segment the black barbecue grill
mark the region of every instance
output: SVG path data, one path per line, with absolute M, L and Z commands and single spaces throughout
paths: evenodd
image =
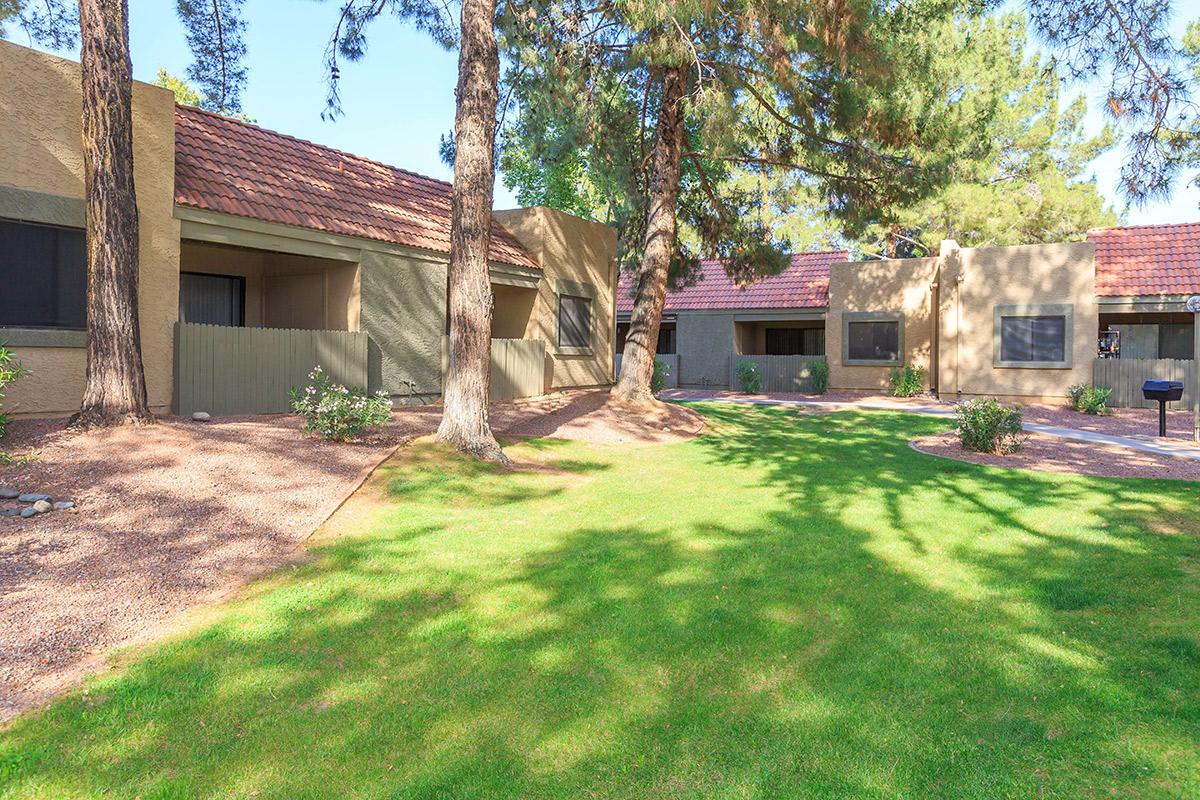
M 1146 380 L 1142 387 L 1144 399 L 1155 400 L 1159 402 L 1159 437 L 1167 437 L 1166 414 L 1166 402 L 1179 401 L 1182 397 L 1184 386 L 1183 382 L 1164 380 Z

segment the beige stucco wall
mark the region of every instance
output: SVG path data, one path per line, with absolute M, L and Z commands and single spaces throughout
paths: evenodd
M 883 260 L 832 264 L 830 271 L 829 309 L 826 326 L 826 352 L 830 367 L 830 389 L 875 390 L 887 387 L 890 367 L 845 364 L 843 360 L 843 316 L 848 312 L 901 312 L 904 320 L 903 337 L 904 363 L 917 365 L 929 370 L 930 364 L 933 307 L 931 289 L 938 270 L 938 258 Z
M 613 228 L 543 207 L 494 212 L 495 218 L 521 242 L 543 269 L 537 301 L 526 330 L 526 338 L 541 339 L 547 343 L 546 386 L 551 388 L 606 385 L 612 382 L 615 328 L 616 232 Z M 557 335 L 558 296 L 563 282 L 588 286 L 594 293 L 592 307 L 591 346 L 589 353 L 567 353 L 558 348 Z M 498 296 L 496 316 L 503 321 L 507 312 L 500 309 Z
M 77 201 L 83 198 L 80 71 L 79 64 L 0 40 L 0 194 L 14 188 Z M 171 91 L 142 83 L 134 83 L 134 164 L 140 228 L 140 328 L 149 400 L 155 411 L 166 412 L 171 404 L 173 360 L 173 327 L 178 311 L 179 224 L 172 216 L 174 189 L 174 100 Z M 4 406 L 10 413 L 45 416 L 67 414 L 77 410 L 82 395 L 85 367 L 85 348 L 22 346 L 14 348 L 19 360 L 34 373 L 10 387 Z M 39 218 L 40 210 L 32 206 L 20 216 L 30 221 L 63 224 L 58 219 Z
M 1084 242 L 956 250 L 944 256 L 940 294 L 942 343 L 940 357 L 940 388 L 943 398 L 961 396 L 995 396 L 1012 400 L 1061 400 L 1072 383 L 1091 383 L 1098 328 L 1098 311 L 1094 291 L 1094 246 Z M 996 305 L 1027 305 L 1068 304 L 1073 306 L 1072 365 L 1070 369 L 994 368 L 994 318 Z

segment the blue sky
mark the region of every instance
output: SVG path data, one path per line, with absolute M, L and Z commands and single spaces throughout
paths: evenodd
M 263 126 L 439 178 L 450 179 L 450 173 L 438 156 L 439 138 L 453 126 L 456 55 L 434 45 L 426 36 L 389 19 L 379 21 L 371 33 L 371 48 L 362 63 L 344 65 L 342 85 L 344 116 L 333 122 L 321 120 L 325 94 L 323 54 L 337 14 L 338 3 L 307 0 L 250 0 L 247 4 L 249 85 L 244 97 L 244 109 Z M 132 54 L 136 79 L 152 81 L 159 66 L 182 76 L 190 57 L 171 0 L 130 0 Z M 1126 221 L 1131 224 L 1200 220 L 1200 190 L 1180 182 L 1172 199 L 1128 210 Z M 1103 192 L 1119 210 L 1126 205 L 1115 189 L 1123 154 L 1118 148 L 1096 161 L 1092 168 Z M 1072 87 L 1087 94 L 1092 108 L 1090 123 L 1099 126 L 1102 85 Z M 1181 36 L 1188 18 L 1200 16 L 1200 9 L 1189 11 L 1190 0 L 1180 0 L 1175 7 L 1184 13 L 1174 20 L 1174 33 Z M 504 209 L 518 204 L 498 179 L 495 206 Z

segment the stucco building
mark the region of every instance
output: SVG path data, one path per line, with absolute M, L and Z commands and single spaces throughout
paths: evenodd
M 176 103 L 167 89 L 134 83 L 134 157 L 140 231 L 140 322 L 150 404 L 157 413 L 176 407 L 182 381 L 221 381 L 221 375 L 179 373 L 180 325 L 227 329 L 341 332 L 363 335 L 318 341 L 344 355 L 362 343 L 362 381 L 371 391 L 384 390 L 398 402 L 426 402 L 440 396 L 450 228 L 451 184 Z M 83 390 L 86 338 L 80 71 L 77 63 L 0 41 L 0 286 L 0 339 L 32 373 L 11 387 L 4 406 L 10 414 L 64 415 L 77 409 Z M 616 233 L 606 226 L 536 207 L 495 213 L 488 261 L 495 298 L 493 337 L 543 343 L 519 351 L 542 377 L 535 390 L 608 384 L 612 381 L 615 326 Z M 213 369 L 235 371 L 239 386 L 268 378 L 254 363 L 218 364 Z M 222 357 L 247 362 L 245 351 Z M 275 338 L 272 346 L 287 349 L 288 341 Z
M 696 283 L 668 294 L 659 349 L 677 367 L 680 387 L 736 387 L 733 364 L 745 357 L 789 356 L 783 381 L 772 379 L 773 390 L 807 391 L 806 361 L 815 357 L 828 360 L 831 390 L 885 390 L 892 368 L 911 364 L 925 369 L 927 388 L 945 398 L 993 396 L 1011 400 L 1060 400 L 1072 384 L 1093 382 L 1097 359 L 1194 360 L 1196 333 L 1192 314 L 1184 311 L 1187 298 L 1200 292 L 1200 223 L 1106 228 L 1089 232 L 1086 241 L 1006 247 L 963 248 L 946 240 L 935 257 L 847 262 L 845 251 L 796 254 L 783 274 L 736 286 L 717 261 L 704 262 Z M 618 328 L 628 321 L 632 286 L 625 280 L 618 294 Z

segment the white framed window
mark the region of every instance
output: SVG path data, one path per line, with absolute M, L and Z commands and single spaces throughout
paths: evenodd
M 1065 304 L 1044 304 L 1040 305 L 997 305 L 994 314 L 994 366 L 1000 368 L 1023 368 L 1066 369 L 1072 366 L 1073 305 Z

